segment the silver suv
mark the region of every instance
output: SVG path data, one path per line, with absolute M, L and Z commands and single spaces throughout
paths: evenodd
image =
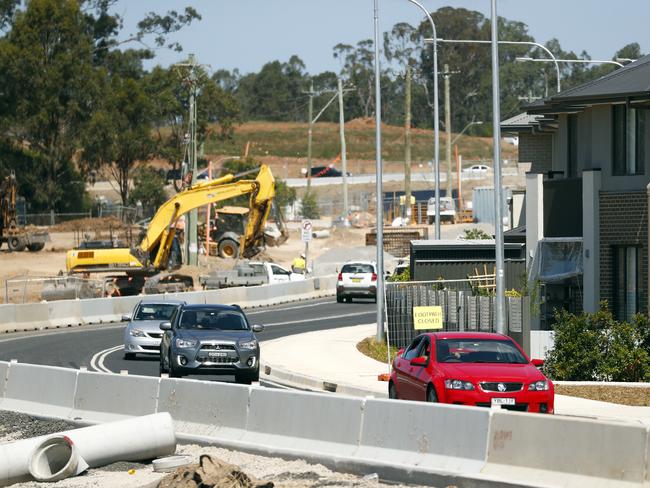
M 372 298 L 376 303 L 377 281 L 376 267 L 374 262 L 360 262 L 349 262 L 344 264 L 338 276 L 337 283 L 337 302 L 341 303 L 342 301 L 352 302 L 352 298 Z
M 255 333 L 265 330 L 262 325 L 250 326 L 244 313 L 240 307 L 235 305 L 184 305 L 170 322 L 160 323 L 160 328 L 164 333 L 160 348 L 160 374 L 168 373 L 171 378 L 191 374 L 234 375 L 237 383 L 250 384 L 254 381 L 259 381 L 259 365 L 260 349 Z

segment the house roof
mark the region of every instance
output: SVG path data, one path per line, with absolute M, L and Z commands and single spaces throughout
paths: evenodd
M 599 78 L 568 89 L 525 107 L 529 114 L 536 114 L 549 113 L 549 110 L 560 112 L 569 112 L 587 104 L 650 99 L 650 55 L 646 55 L 640 59 Z

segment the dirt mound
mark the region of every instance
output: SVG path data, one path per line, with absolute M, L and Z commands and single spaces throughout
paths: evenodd
M 181 468 L 163 478 L 157 486 L 161 488 L 210 488 L 214 487 L 225 488 L 273 488 L 274 482 L 258 480 L 242 471 L 239 467 L 204 454 L 200 456 L 199 463 Z
M 101 231 L 106 231 L 110 229 L 117 230 L 127 230 L 131 225 L 123 223 L 120 219 L 113 217 L 102 217 L 100 218 L 89 218 L 77 219 L 59 223 L 49 228 L 50 232 L 68 232 L 84 230 L 96 232 Z

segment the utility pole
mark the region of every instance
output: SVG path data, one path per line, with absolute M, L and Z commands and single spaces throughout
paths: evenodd
M 458 74 L 458 71 L 450 72 L 448 64 L 444 64 L 443 79 L 444 77 L 444 93 L 445 115 L 446 145 L 447 174 L 446 189 L 447 197 L 452 197 L 452 183 L 451 179 L 452 171 L 452 163 L 451 150 L 452 142 L 451 119 L 450 94 L 450 78 L 452 74 Z
M 347 166 L 346 145 L 344 129 L 344 122 L 345 124 L 344 116 L 343 93 L 343 84 L 341 78 L 338 78 L 337 83 L 338 89 L 339 111 L 339 126 L 341 149 L 341 153 L 343 197 L 343 213 L 344 223 L 346 222 L 349 214 L 347 178 Z
M 198 80 L 198 70 L 200 66 L 197 62 L 194 54 L 190 54 L 187 62 L 174 65 L 188 69 L 183 81 L 189 86 L 189 121 L 188 162 L 192 172 L 192 176 L 191 185 L 196 184 L 198 171 L 197 164 L 196 122 L 197 116 L 196 100 Z M 198 234 L 197 230 L 198 218 L 198 211 L 195 209 L 188 213 L 186 220 L 185 231 L 185 248 L 186 264 L 196 266 L 198 265 Z
M 406 63 L 405 90 L 405 155 L 404 168 L 405 190 L 405 198 L 406 218 L 410 226 L 412 209 L 411 204 L 411 86 L 412 72 L 410 63 Z
M 308 120 L 308 143 L 307 166 L 307 193 L 309 193 L 311 186 L 312 153 L 312 146 L 313 124 L 313 98 L 315 94 L 314 89 L 313 80 L 310 84 L 310 89 L 308 93 L 309 97 Z

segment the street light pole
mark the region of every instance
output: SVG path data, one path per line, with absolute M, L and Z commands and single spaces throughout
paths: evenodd
M 376 207 L 377 245 L 376 243 L 377 257 L 376 261 L 377 269 L 376 314 L 377 327 L 376 332 L 376 341 L 383 342 L 385 338 L 383 313 L 384 309 L 384 278 L 383 245 L 383 199 L 381 139 L 381 102 L 380 69 L 379 30 L 379 0 L 374 0 L 374 50 L 375 100 L 376 147 Z
M 440 178 L 439 155 L 439 114 L 438 91 L 438 71 L 437 48 L 437 32 L 435 24 L 430 14 L 426 8 L 416 0 L 407 0 L 421 9 L 429 21 L 432 29 L 433 39 L 432 37 L 433 52 L 434 96 L 434 149 L 435 189 L 435 239 L 439 241 L 440 237 Z
M 557 63 L 565 63 L 572 64 L 570 63 L 581 64 L 612 64 L 621 67 L 625 66 L 621 62 L 609 60 L 601 60 L 579 59 L 553 59 Z M 541 58 L 521 57 L 517 57 L 516 61 L 544 62 L 551 62 L 552 60 Z
M 498 38 L 498 21 L 496 0 L 491 0 L 491 36 L 493 114 L 493 139 L 495 215 L 495 226 L 496 274 L 495 278 L 496 290 L 496 333 L 506 334 L 505 307 L 504 262 L 502 204 L 501 169 L 500 138 L 500 102 L 499 79 Z
M 557 80 L 557 92 L 561 92 L 560 71 L 558 61 L 550 50 L 542 44 L 534 42 L 522 41 L 498 41 L 498 44 L 511 45 L 526 45 L 538 47 L 546 52 L 551 58 L 548 62 L 554 62 L 555 64 Z M 474 43 L 479 44 L 490 44 L 492 41 L 482 40 L 464 40 L 466 39 L 459 40 L 437 39 L 438 42 L 447 43 L 461 43 L 470 44 Z

